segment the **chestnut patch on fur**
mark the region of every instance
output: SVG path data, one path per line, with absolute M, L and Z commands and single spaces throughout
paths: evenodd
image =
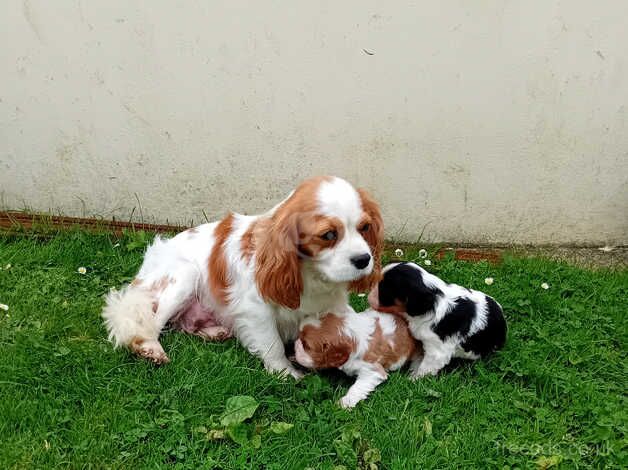
M 305 325 L 301 331 L 300 336 L 305 352 L 309 354 L 312 359 L 315 368 L 337 368 L 343 365 L 349 358 L 351 354 L 356 348 L 356 343 L 354 339 L 346 335 L 341 331 L 345 321 L 340 317 L 332 313 L 328 313 L 320 319 L 320 326 L 312 325 Z
M 130 347 L 134 352 L 139 353 L 141 347 L 145 340 L 145 339 L 142 338 L 137 336 L 135 336 L 131 339 L 130 346 Z
M 208 260 L 209 270 L 208 274 L 210 291 L 215 300 L 224 304 L 228 304 L 228 294 L 227 290 L 229 286 L 228 279 L 228 269 L 226 257 L 224 252 L 225 248 L 225 244 L 232 230 L 234 216 L 230 213 L 229 215 L 219 222 L 214 231 L 215 242 Z
M 252 222 L 244 233 L 241 239 L 240 245 L 242 258 L 248 263 L 250 262 L 256 251 L 261 236 L 269 229 L 270 223 L 270 219 L 265 219 L 261 218 Z
M 396 329 L 393 338 L 384 336 L 380 324 L 379 319 L 375 319 L 375 330 L 369 343 L 369 347 L 364 356 L 365 362 L 377 363 L 381 364 L 385 369 L 389 368 L 403 357 L 410 359 L 415 353 L 416 348 L 414 339 L 410 333 L 406 322 L 402 319 L 397 317 L 393 317 L 396 325 Z
M 169 284 L 173 284 L 176 282 L 175 278 L 172 278 L 166 275 L 160 278 L 152 283 L 149 288 L 150 291 L 157 294 L 164 290 Z

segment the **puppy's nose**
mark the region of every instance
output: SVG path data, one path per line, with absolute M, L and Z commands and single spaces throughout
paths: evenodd
M 359 255 L 350 258 L 351 263 L 358 269 L 364 269 L 369 264 L 371 257 L 371 255 L 367 253 Z

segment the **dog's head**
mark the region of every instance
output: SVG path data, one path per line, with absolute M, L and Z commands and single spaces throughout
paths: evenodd
M 344 321 L 342 317 L 329 313 L 318 319 L 307 319 L 301 325 L 299 336 L 295 342 L 295 357 L 297 362 L 304 367 L 314 369 L 337 368 L 343 365 L 349 358 L 355 347 L 355 341 L 343 332 Z
M 403 263 L 388 264 L 382 271 L 382 280 L 369 292 L 368 300 L 371 307 L 382 312 L 393 313 L 406 313 L 411 316 L 417 316 L 422 315 L 434 309 L 435 303 L 442 292 L 432 281 L 433 276 L 414 263 Z
M 383 224 L 379 207 L 366 191 L 354 188 L 346 181 L 337 177 L 317 177 L 305 181 L 283 202 L 274 209 L 270 218 L 257 235 L 259 243 L 256 249 L 256 282 L 263 298 L 290 308 L 298 308 L 303 287 L 303 269 L 309 269 L 325 282 L 336 283 L 346 283 L 350 289 L 357 291 L 367 291 L 378 281 L 380 270 L 380 257 L 383 241 Z

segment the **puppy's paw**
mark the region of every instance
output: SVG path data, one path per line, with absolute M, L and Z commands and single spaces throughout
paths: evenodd
M 286 366 L 282 368 L 275 367 L 271 365 L 264 365 L 268 373 L 274 374 L 278 374 L 281 378 L 291 377 L 297 381 L 298 381 L 304 377 L 304 373 L 300 371 L 291 365 Z
M 409 378 L 411 382 L 416 382 L 422 377 L 415 373 L 413 373 L 409 375 Z
M 351 409 L 355 407 L 357 403 L 357 402 L 350 397 L 346 395 L 340 399 L 338 403 L 341 408 L 346 409 Z
M 293 367 L 290 367 L 290 369 L 286 369 L 284 372 L 285 375 L 289 375 L 294 379 L 297 381 L 301 380 L 305 375 L 304 372 L 301 371 Z
M 416 370 L 410 371 L 410 380 L 414 382 L 415 382 L 421 378 L 428 376 L 436 376 L 440 370 L 436 369 L 428 369 L 420 368 L 420 367 Z

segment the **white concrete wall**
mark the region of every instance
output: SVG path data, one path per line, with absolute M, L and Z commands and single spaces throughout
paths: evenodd
M 341 175 L 371 190 L 382 204 L 389 236 L 415 240 L 425 225 L 424 239 L 435 241 L 548 243 L 628 243 L 628 3 L 624 0 L 445 1 L 425 2 L 332 1 L 287 2 L 251 1 L 5 0 L 0 15 L 0 187 L 3 207 L 59 211 L 70 214 L 128 218 L 139 197 L 145 220 L 201 221 L 203 208 L 211 219 L 233 209 L 251 214 L 271 206 L 305 176 L 322 173 Z

